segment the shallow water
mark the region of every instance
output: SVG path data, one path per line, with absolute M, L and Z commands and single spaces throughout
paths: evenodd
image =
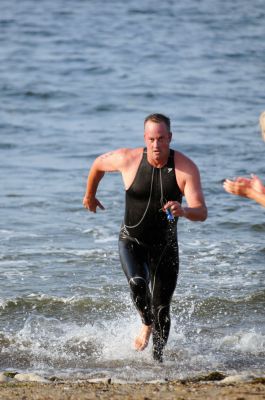
M 265 227 L 263 208 L 246 200 L 230 196 L 221 189 L 223 178 L 254 173 L 265 179 L 264 148 L 259 132 L 258 117 L 265 105 L 264 84 L 264 9 L 262 1 L 224 3 L 204 1 L 125 2 L 118 0 L 108 3 L 99 0 L 70 2 L 58 0 L 37 3 L 30 0 L 20 2 L 3 0 L 0 21 L 0 85 L 2 104 L 0 111 L 1 196 L 0 221 L 0 369 L 31 370 L 45 373 L 77 377 L 109 376 L 127 380 L 168 378 L 172 379 L 218 369 L 227 373 L 244 371 L 260 374 L 264 371 L 265 339 L 264 314 L 265 293 L 264 288 Z M 171 116 L 174 136 L 172 145 L 192 158 L 200 168 L 205 195 L 209 209 L 209 218 L 204 224 L 179 221 L 179 237 L 181 268 L 178 284 L 172 303 L 172 327 L 163 367 L 152 363 L 151 348 L 140 354 L 134 352 L 131 343 L 141 324 L 131 303 L 125 278 L 119 264 L 117 237 L 123 213 L 123 189 L 120 175 L 108 174 L 99 190 L 99 197 L 107 210 L 91 215 L 81 208 L 88 168 L 97 155 L 110 149 L 142 145 L 143 117 L 152 112 L 163 112 Z

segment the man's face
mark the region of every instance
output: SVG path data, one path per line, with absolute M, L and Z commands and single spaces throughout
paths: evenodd
M 150 121 L 146 121 L 145 128 L 144 137 L 148 155 L 155 160 L 159 161 L 159 160 L 163 161 L 168 158 L 169 147 L 171 140 L 172 135 L 171 132 L 168 132 L 168 129 L 164 122 L 158 123 Z

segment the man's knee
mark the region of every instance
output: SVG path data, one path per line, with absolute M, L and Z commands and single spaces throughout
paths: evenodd
M 135 276 L 129 280 L 129 285 L 131 290 L 134 295 L 138 297 L 139 296 L 141 297 L 146 295 L 148 289 L 148 285 L 145 279 L 141 277 L 137 276 Z
M 153 305 L 153 313 L 155 321 L 156 321 L 160 324 L 162 323 L 163 325 L 169 323 L 170 321 L 170 305 Z

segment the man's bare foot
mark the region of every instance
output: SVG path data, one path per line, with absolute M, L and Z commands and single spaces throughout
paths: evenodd
M 152 325 L 145 325 L 143 323 L 139 334 L 136 338 L 134 342 L 134 348 L 138 351 L 142 351 L 148 346 L 149 340 L 151 333 L 152 329 Z

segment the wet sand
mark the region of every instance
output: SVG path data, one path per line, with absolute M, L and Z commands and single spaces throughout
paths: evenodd
M 171 399 L 178 400 L 206 400 L 210 399 L 219 400 L 248 400 L 265 399 L 265 379 L 263 378 L 249 382 L 222 384 L 219 382 L 184 382 L 178 381 L 162 383 L 112 383 L 102 382 L 92 383 L 87 381 L 73 382 L 69 381 L 48 383 L 48 384 L 39 383 L 9 382 L 0 384 L 0 400 L 12 400 L 16 399 L 25 400 L 94 400 L 98 399 L 129 400 L 156 400 L 160 399 L 167 400 Z

